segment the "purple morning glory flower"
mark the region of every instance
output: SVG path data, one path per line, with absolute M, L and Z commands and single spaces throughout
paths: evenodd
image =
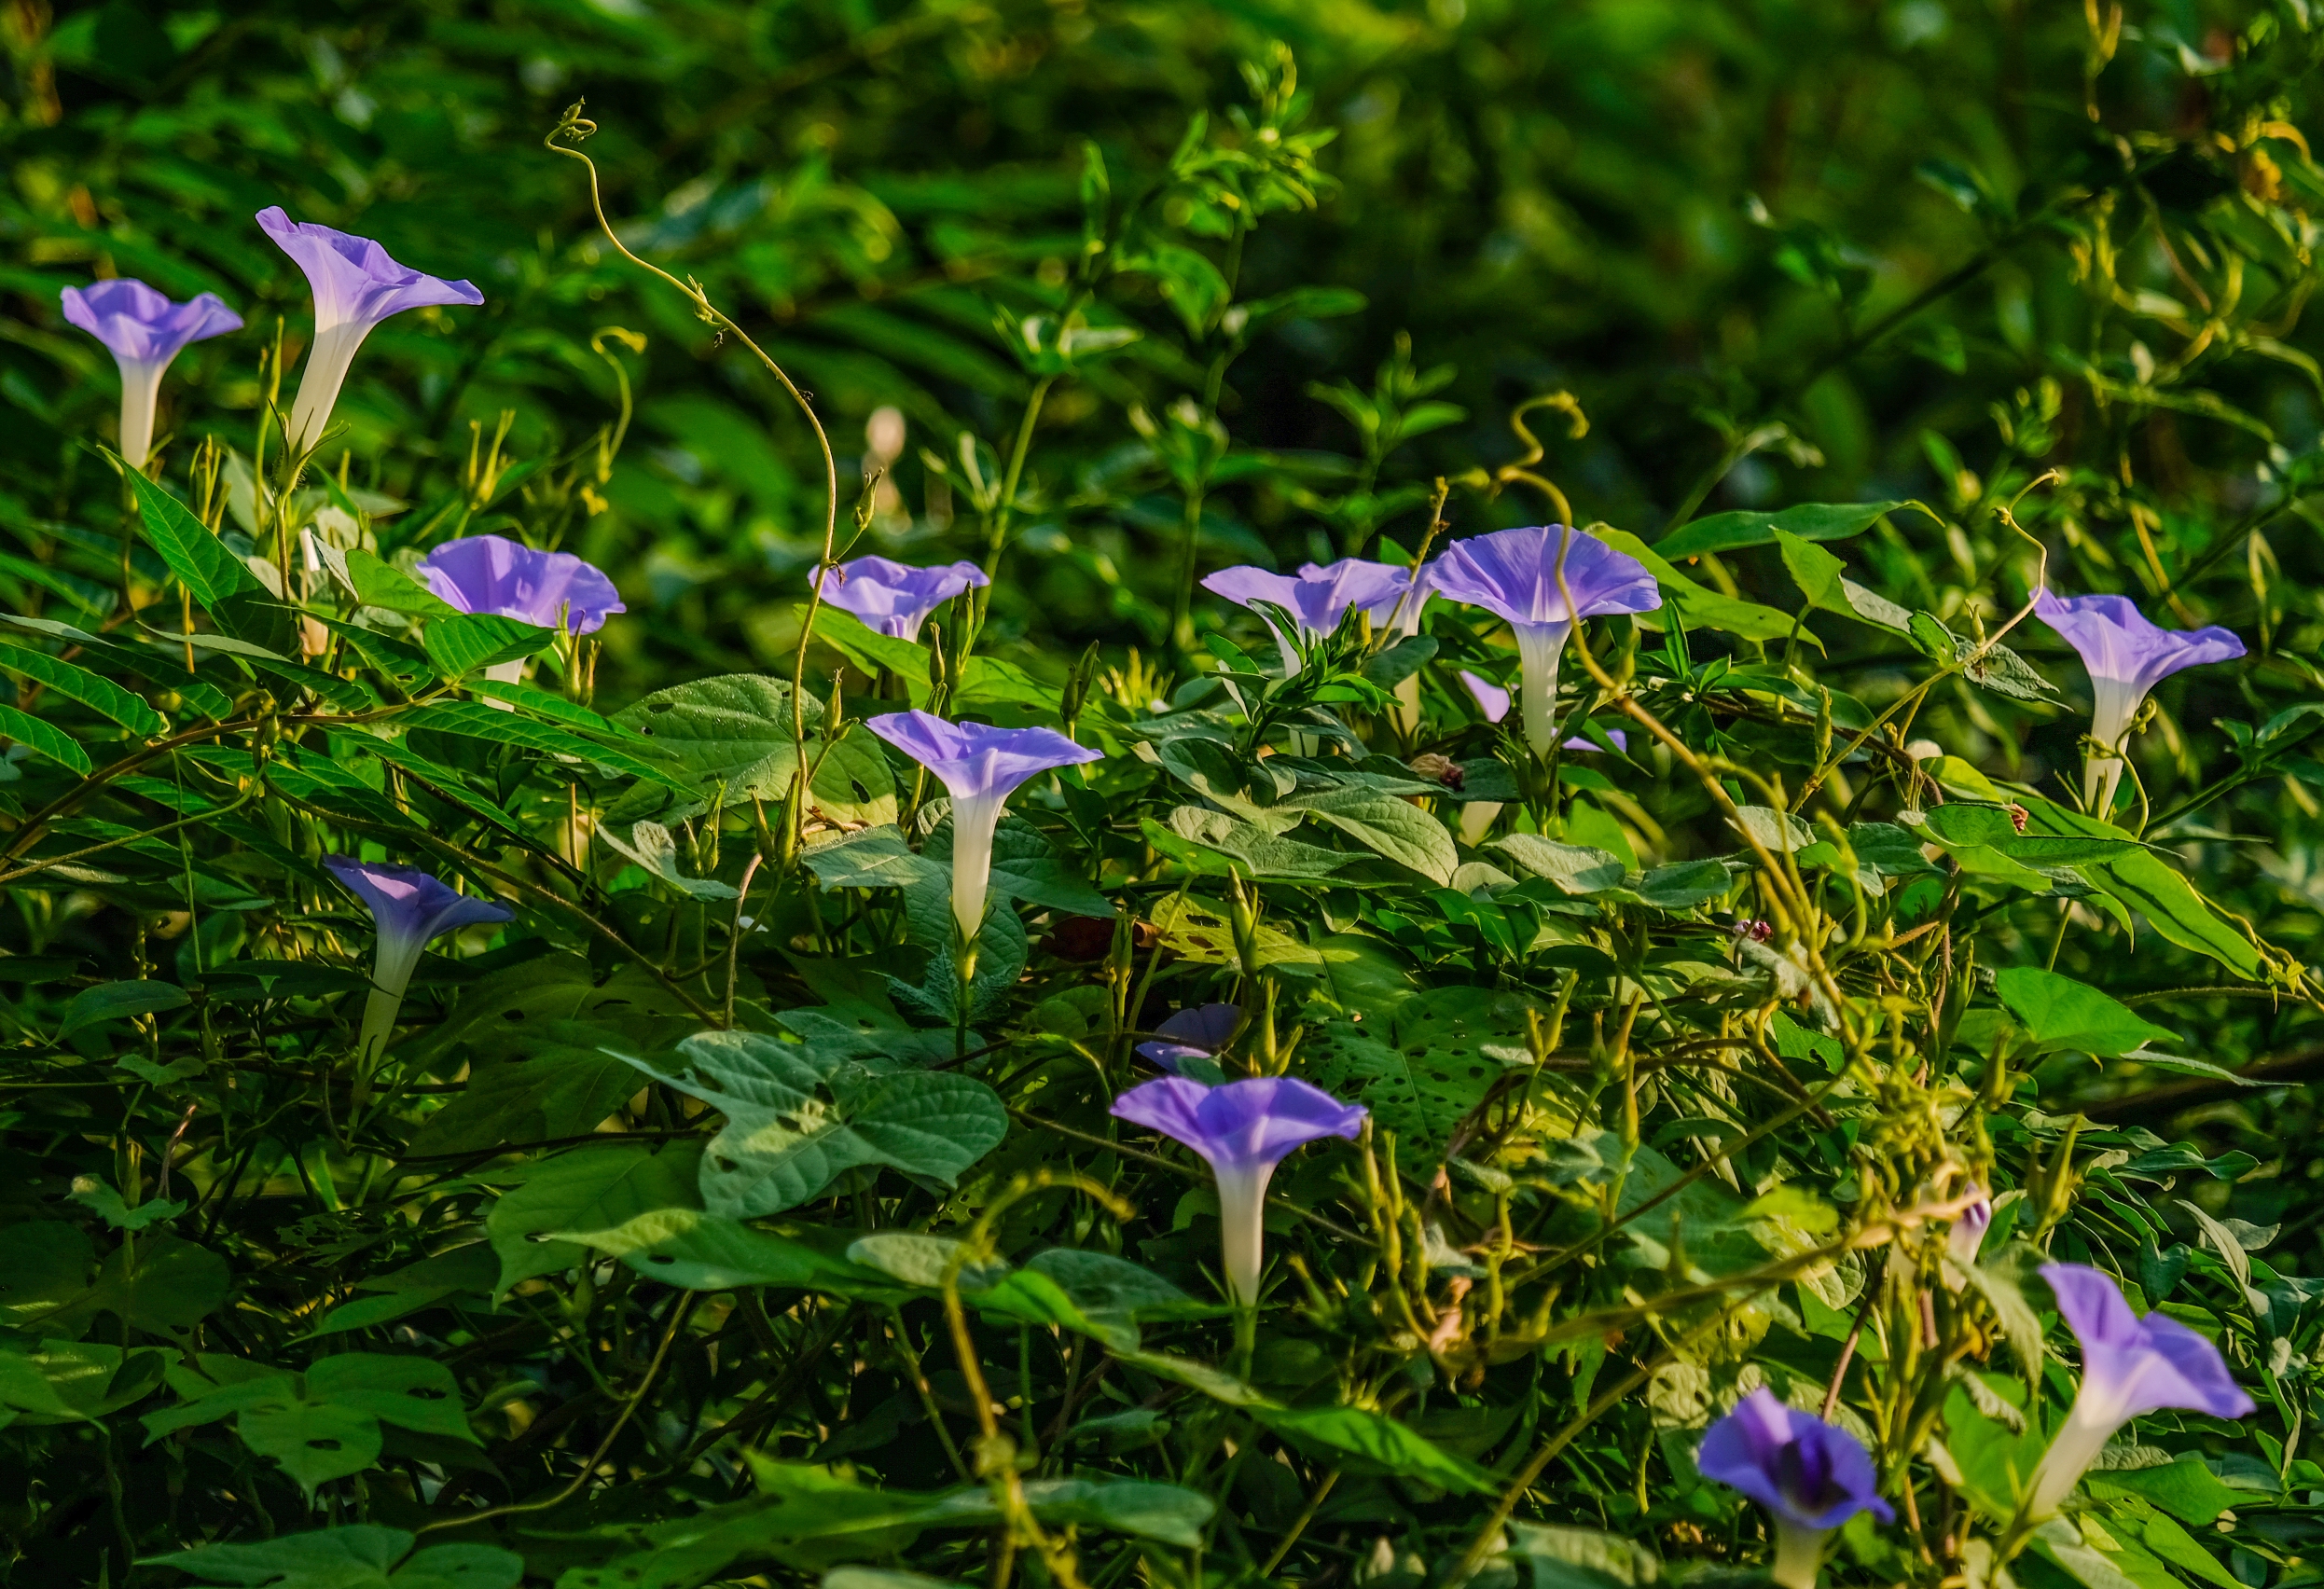
M 1295 577 L 1247 565 L 1218 571 L 1201 581 L 1205 588 L 1242 606 L 1264 601 L 1289 610 L 1298 626 L 1298 639 L 1311 642 L 1335 632 L 1349 609 L 1360 606 L 1382 620 L 1412 585 L 1412 570 L 1348 558 L 1328 565 L 1305 564 Z M 1300 665 L 1292 639 L 1276 630 L 1274 619 L 1262 613 L 1279 643 L 1286 677 L 1296 675 Z M 1407 601 L 1413 623 L 1417 628 L 1419 603 Z
M 2066 1424 L 2057 1431 L 2034 1477 L 2031 1513 L 2037 1518 L 2055 1510 L 2113 1434 L 2133 1417 L 2165 1408 L 2189 1410 L 2221 1418 L 2238 1418 L 2254 1411 L 2254 1402 L 2237 1386 L 2217 1347 L 2193 1330 L 2160 1313 L 2134 1316 L 2115 1279 L 2086 1265 L 2052 1264 L 2040 1268 L 2082 1350 L 2082 1382 Z
M 1511 623 L 1518 644 L 1523 681 L 1523 715 L 1528 741 L 1537 754 L 1546 755 L 1553 741 L 1556 685 L 1563 645 L 1577 618 L 1654 610 L 1662 603 L 1653 573 L 1640 562 L 1583 532 L 1551 526 L 1508 530 L 1453 543 L 1432 566 L 1436 592 L 1455 601 L 1482 607 Z M 1563 582 L 1574 601 L 1570 613 L 1559 582 L 1561 556 Z
M 1505 718 L 1512 703 L 1510 692 L 1469 670 L 1461 670 L 1458 675 L 1489 723 L 1498 724 Z M 1588 753 L 1600 752 L 1601 746 L 1585 737 L 1576 735 L 1562 741 L 1562 749 Z M 1619 728 L 1609 728 L 1604 732 L 1617 751 L 1626 752 L 1626 732 Z
M 327 855 L 324 864 L 372 911 L 377 928 L 373 983 L 357 1047 L 359 1078 L 367 1074 L 371 1063 L 384 1048 L 406 990 L 427 943 L 443 933 L 472 925 L 504 923 L 513 919 L 513 912 L 498 903 L 460 893 L 423 870 L 367 862 L 342 855 Z
M 1513 701 L 1510 692 L 1471 670 L 1461 669 L 1457 675 L 1467 689 L 1488 723 L 1498 724 L 1506 717 Z
M 1975 1198 L 1954 1222 L 1947 1235 L 1947 1253 L 1956 1264 L 1966 1270 L 1975 1263 L 1985 1237 L 1992 1223 L 1993 1207 L 1989 1196 L 1983 1187 L 1972 1187 Z
M 1212 1167 L 1221 1208 L 1224 1268 L 1232 1295 L 1244 1306 L 1256 1306 L 1263 1256 L 1265 1191 L 1279 1161 L 1301 1146 L 1325 1137 L 1356 1138 L 1368 1112 L 1363 1106 L 1346 1104 L 1304 1081 L 1282 1077 L 1244 1080 L 1211 1088 L 1183 1077 L 1168 1076 L 1143 1084 L 1116 1098 L 1112 1110 L 1114 1116 L 1161 1131 L 1199 1154 Z
M 1876 1474 L 1869 1454 L 1853 1436 L 1811 1414 L 1789 1407 L 1764 1387 L 1754 1390 L 1708 1431 L 1696 1458 L 1699 1470 L 1707 1477 L 1738 1490 L 1766 1509 L 1773 1524 L 1777 1552 L 1770 1576 L 1785 1589 L 1813 1589 L 1826 1535 L 1860 1512 L 1870 1512 L 1884 1523 L 1893 1522 L 1893 1510 L 1878 1496 Z
M 945 566 L 916 567 L 878 556 L 865 556 L 828 570 L 821 587 L 822 601 L 856 616 L 879 634 L 915 642 L 925 618 L 937 607 L 969 588 L 990 584 L 981 567 L 965 560 Z
M 616 587 L 602 572 L 571 553 L 538 551 L 501 535 L 480 534 L 448 542 L 431 551 L 418 569 L 432 593 L 463 613 L 490 614 L 574 634 L 596 632 L 609 615 L 626 611 Z
M 394 313 L 426 306 L 481 305 L 484 296 L 468 281 L 443 281 L 396 263 L 380 243 L 318 225 L 291 222 L 282 208 L 274 205 L 256 215 L 260 228 L 302 269 L 310 283 L 314 304 L 315 332 L 287 429 L 293 452 L 305 451 L 319 440 L 357 351 L 371 329 Z
M 1156 1029 L 1157 1038 L 1137 1044 L 1135 1053 L 1164 1070 L 1175 1071 L 1181 1060 L 1212 1056 L 1229 1041 L 1241 1016 L 1240 1007 L 1231 1003 L 1211 1003 L 1182 1009 L 1163 1020 Z
M 986 911 L 993 836 L 1006 799 L 1022 782 L 1043 772 L 1104 758 L 1101 751 L 1079 745 L 1058 732 L 1044 728 L 1004 729 L 974 723 L 954 724 L 918 709 L 868 720 L 866 727 L 924 766 L 943 782 L 952 796 L 953 907 L 964 942 L 975 943 Z
M 244 322 L 214 294 L 205 293 L 178 304 L 141 281 L 116 279 L 62 290 L 62 312 L 67 322 L 97 338 L 115 356 L 122 385 L 120 452 L 131 468 L 143 468 L 149 452 L 159 388 L 167 366 L 186 345 L 240 329 Z
M 1418 633 L 1429 599 L 1435 593 L 1433 562 L 1415 570 L 1392 565 L 1367 564 L 1360 566 L 1387 568 L 1390 574 L 1403 577 L 1390 582 L 1381 598 L 1365 605 L 1376 629 L 1387 629 L 1392 624 L 1395 638 L 1402 641 Z M 1302 577 L 1329 572 L 1319 565 L 1308 564 L 1302 567 Z M 1345 567 L 1352 559 L 1332 567 Z
M 2243 657 L 2247 647 L 2231 630 L 2217 626 L 2192 631 L 2165 630 L 2151 623 L 2129 598 L 2109 594 L 2061 599 L 2045 589 L 2036 594 L 2035 614 L 2078 651 L 2090 675 L 2094 696 L 2091 739 L 2118 753 L 2130 724 L 2149 692 L 2162 680 L 2185 668 Z M 2124 764 L 2120 755 L 2093 753 L 2085 759 L 2084 799 L 2091 811 L 2103 816 L 2111 808 Z

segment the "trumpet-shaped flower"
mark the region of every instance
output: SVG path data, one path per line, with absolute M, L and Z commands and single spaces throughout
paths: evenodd
M 595 633 L 611 615 L 627 611 L 616 588 L 602 572 L 571 553 L 539 551 L 499 535 L 480 534 L 449 542 L 436 548 L 419 563 L 419 573 L 434 595 L 463 613 L 492 615 L 573 634 Z M 522 678 L 525 659 L 519 658 L 487 667 L 486 677 L 513 683 Z
M 615 586 L 602 572 L 571 553 L 539 551 L 500 535 L 481 534 L 449 542 L 436 548 L 419 563 L 419 571 L 433 594 L 463 613 L 494 615 L 574 634 L 595 633 L 610 615 L 627 611 Z
M 2071 644 L 2084 661 L 2095 696 L 2090 737 L 2106 749 L 2085 758 L 2083 800 L 2094 812 L 2102 815 L 2110 809 L 2124 765 L 2120 753 L 2125 733 L 2148 694 L 2162 680 L 2185 668 L 2237 658 L 2247 654 L 2245 645 L 2231 630 L 2217 626 L 2191 631 L 2165 630 L 2151 623 L 2127 597 L 2110 595 L 2060 598 L 2044 589 L 2036 596 L 2035 614 Z
M 257 214 L 258 226 L 305 271 L 314 303 L 315 339 L 307 357 L 288 427 L 288 440 L 295 454 L 310 449 L 320 439 L 357 351 L 370 331 L 383 320 L 407 310 L 432 306 L 481 305 L 484 297 L 469 281 L 443 281 L 396 263 L 378 242 L 314 224 L 292 222 L 278 205 Z
M 1210 1057 L 1226 1044 L 1241 1017 L 1240 1006 L 1230 1003 L 1212 1003 L 1184 1008 L 1165 1018 L 1156 1029 L 1157 1038 L 1137 1044 L 1135 1053 L 1164 1070 L 1175 1071 L 1180 1062 L 1188 1058 Z
M 1578 618 L 1650 611 L 1662 605 L 1654 576 L 1642 563 L 1583 532 L 1551 526 L 1508 530 L 1453 543 L 1432 566 L 1435 591 L 1455 601 L 1481 607 L 1510 622 L 1518 644 L 1522 673 L 1522 710 L 1527 739 L 1537 755 L 1547 755 L 1553 741 L 1556 687 L 1563 646 Z
M 392 1033 L 400 1003 L 426 945 L 438 935 L 472 925 L 504 923 L 513 919 L 511 910 L 495 902 L 460 893 L 425 871 L 367 862 L 341 855 L 325 856 L 325 865 L 372 911 L 377 929 L 373 982 L 357 1046 L 357 1076 L 365 1077 Z
M 2040 1268 L 2082 1350 L 2082 1381 L 2066 1422 L 2055 1434 L 2032 1480 L 2031 1514 L 2039 1518 L 2054 1511 L 2117 1430 L 2135 1416 L 2166 1408 L 2193 1411 L 2221 1418 L 2237 1418 L 2254 1411 L 2254 1402 L 2235 1383 L 2217 1347 L 2189 1327 L 2161 1314 L 2134 1316 L 2116 1281 L 2097 1269 L 2077 1264 L 2049 1264 Z
M 954 724 L 920 710 L 871 718 L 865 726 L 934 773 L 952 795 L 953 910 L 964 943 L 975 943 L 985 915 L 994 834 L 1007 798 L 1020 784 L 1042 772 L 1102 759 L 1103 752 L 1078 745 L 1058 732 L 1044 728 L 1006 729 L 972 723 Z
M 1975 1198 L 1954 1222 L 1947 1235 L 1947 1255 L 1964 1270 L 1975 1263 L 1993 1217 L 1993 1207 L 1989 1196 L 1982 1187 L 1974 1187 Z
M 121 382 L 120 453 L 130 467 L 142 469 L 149 454 L 159 388 L 169 363 L 188 344 L 240 329 L 244 322 L 215 295 L 207 292 L 180 304 L 140 281 L 118 279 L 98 282 L 86 288 L 65 287 L 60 295 L 66 322 L 96 337 L 115 356 Z
M 1489 723 L 1498 724 L 1505 718 L 1512 703 L 1510 692 L 1464 669 L 1458 675 Z M 1563 739 L 1561 746 L 1564 750 L 1589 753 L 1598 753 L 1603 748 L 1584 736 L 1575 735 Z M 1616 751 L 1626 753 L 1627 738 L 1625 729 L 1609 728 L 1603 731 Z
M 1698 1452 L 1697 1465 L 1703 1475 L 1738 1490 L 1766 1509 L 1773 1527 L 1777 1552 L 1770 1574 L 1785 1589 L 1813 1589 L 1827 1535 L 1860 1512 L 1870 1512 L 1884 1523 L 1893 1522 L 1893 1510 L 1876 1494 L 1876 1475 L 1869 1455 L 1854 1437 L 1811 1414 L 1789 1407 L 1764 1387 L 1754 1390 L 1708 1430 Z
M 1507 716 L 1513 703 L 1513 697 L 1508 690 L 1468 670 L 1459 670 L 1458 676 L 1488 723 L 1499 724 Z
M 1325 1137 L 1355 1138 L 1368 1112 L 1363 1106 L 1345 1104 L 1307 1082 L 1282 1077 L 1244 1080 L 1211 1088 L 1180 1076 L 1156 1078 L 1118 1097 L 1111 1111 L 1115 1116 L 1159 1131 L 1198 1153 L 1212 1167 L 1221 1209 L 1224 1271 L 1234 1298 L 1245 1307 L 1256 1305 L 1264 1251 L 1263 1212 L 1266 1187 L 1279 1161 L 1301 1146 Z
M 1412 569 L 1378 564 L 1358 564 L 1367 568 L 1386 568 L 1390 575 L 1402 575 L 1388 582 L 1381 599 L 1366 603 L 1366 610 L 1376 629 L 1392 629 L 1395 640 L 1409 639 L 1419 632 L 1428 601 L 1435 592 L 1433 562 Z M 1302 577 L 1329 573 L 1329 569 L 1309 563 L 1302 568 Z M 1346 560 L 1331 568 L 1344 568 L 1356 560 Z
M 821 600 L 854 615 L 879 634 L 915 642 L 924 621 L 938 606 L 972 587 L 988 586 L 990 582 L 981 567 L 966 560 L 942 566 L 914 567 L 880 556 L 865 556 L 827 570 L 821 583 Z
M 1409 591 L 1413 578 L 1410 569 L 1348 558 L 1328 565 L 1305 564 L 1295 577 L 1247 565 L 1220 570 L 1202 580 L 1204 588 L 1247 608 L 1262 601 L 1288 610 L 1297 626 L 1297 639 L 1310 642 L 1335 632 L 1350 608 L 1361 607 L 1383 621 Z M 1286 677 L 1297 674 L 1300 665 L 1293 637 L 1281 633 L 1274 617 L 1261 610 L 1280 649 Z M 1417 629 L 1419 602 L 1405 601 Z M 1397 612 L 1400 629 L 1405 615 Z

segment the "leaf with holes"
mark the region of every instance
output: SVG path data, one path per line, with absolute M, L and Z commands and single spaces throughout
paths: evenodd
M 763 1217 L 806 1203 L 849 1168 L 876 1165 L 891 1167 L 926 1185 L 948 1188 L 1006 1135 L 1007 1114 L 990 1087 L 970 1077 L 907 1071 L 882 1062 L 834 1061 L 815 1048 L 744 1031 L 703 1032 L 678 1046 L 685 1073 L 672 1076 L 634 1059 L 639 1071 L 699 1098 L 726 1115 L 726 1126 L 708 1147 L 700 1172 L 701 1205 L 713 1214 L 739 1219 Z
M 1475 988 L 1447 988 L 1407 999 L 1387 1021 L 1332 1021 L 1308 1037 L 1306 1050 L 1308 1080 L 1342 1098 L 1358 1098 L 1371 1111 L 1379 1129 L 1396 1134 L 1400 1155 L 1432 1166 L 1461 1122 L 1484 1102 L 1493 1086 L 1512 1072 L 1511 1059 L 1524 1057 L 1527 1028 L 1524 1001 Z

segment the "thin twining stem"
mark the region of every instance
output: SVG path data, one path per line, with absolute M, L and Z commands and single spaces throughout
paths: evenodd
M 569 138 L 574 145 L 597 131 L 595 123 L 580 116 L 585 101 L 576 101 L 544 139 L 545 146 L 553 153 L 580 161 L 588 172 L 593 213 L 603 234 L 621 256 L 670 284 L 691 301 L 703 320 L 735 338 L 768 368 L 796 405 L 813 431 L 826 471 L 826 518 L 823 553 L 810 591 L 809 610 L 799 645 L 794 681 L 793 710 L 795 739 L 804 742 L 804 689 L 805 657 L 820 597 L 823 573 L 834 559 L 838 492 L 835 457 L 827 435 L 810 402 L 786 371 L 730 317 L 717 308 L 699 283 L 679 278 L 636 255 L 622 242 L 604 213 L 598 173 L 593 161 L 577 148 L 559 142 Z

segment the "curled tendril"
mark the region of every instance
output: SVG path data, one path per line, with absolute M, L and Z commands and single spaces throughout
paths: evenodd
M 560 138 L 569 139 L 576 145 L 598 132 L 598 125 L 581 114 L 587 103 L 584 99 L 575 102 L 569 107 L 546 137 L 552 143 Z

